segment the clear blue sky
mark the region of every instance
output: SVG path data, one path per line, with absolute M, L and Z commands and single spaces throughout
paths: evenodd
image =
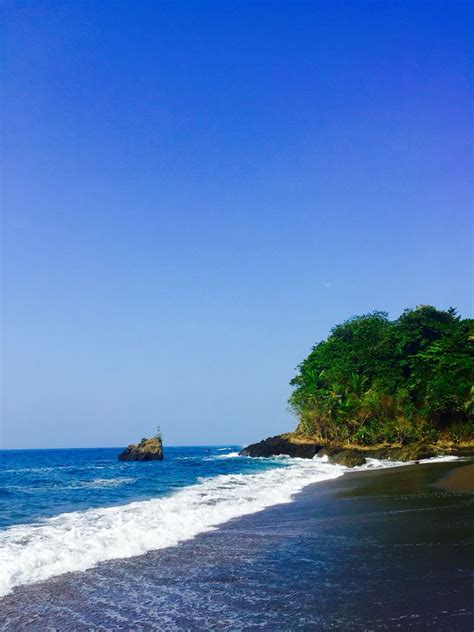
M 430 303 L 440 308 L 456 306 L 464 317 L 471 314 L 470 246 L 471 72 L 469 65 L 471 26 L 468 2 L 215 2 L 22 1 L 2 3 L 5 22 L 4 69 L 3 370 L 2 447 L 119 446 L 141 438 L 160 424 L 167 444 L 243 443 L 294 428 L 295 421 L 285 407 L 293 371 L 315 342 L 325 337 L 333 324 L 377 307 L 397 317 L 404 307 Z

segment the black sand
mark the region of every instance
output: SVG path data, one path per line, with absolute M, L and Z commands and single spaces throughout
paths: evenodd
M 0 600 L 1 629 L 8 630 L 204 630 L 415 630 L 470 631 L 474 629 L 473 552 L 474 494 L 468 491 L 473 461 L 425 464 L 387 470 L 352 473 L 339 479 L 310 486 L 290 504 L 278 506 L 231 522 L 219 529 L 171 549 L 154 552 L 141 557 L 104 563 L 88 572 L 68 574 L 37 585 L 24 586 Z

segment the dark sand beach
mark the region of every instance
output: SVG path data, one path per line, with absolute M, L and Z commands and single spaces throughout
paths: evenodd
M 0 601 L 1 630 L 199 630 L 413 630 L 471 631 L 474 627 L 473 556 L 474 496 L 472 492 L 472 459 L 457 462 L 424 464 L 382 470 L 350 473 L 341 478 L 308 487 L 292 502 L 232 521 L 221 528 L 175 547 L 134 558 L 104 563 L 87 572 L 64 575 L 40 584 L 20 587 Z

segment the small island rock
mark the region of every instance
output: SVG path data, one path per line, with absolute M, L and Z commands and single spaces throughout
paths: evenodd
M 153 437 L 148 439 L 144 438 L 137 445 L 131 444 L 117 457 L 121 461 L 140 461 L 163 460 L 163 451 L 161 438 L 157 437 Z

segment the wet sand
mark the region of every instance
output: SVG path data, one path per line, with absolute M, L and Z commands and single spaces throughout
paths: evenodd
M 335 480 L 308 486 L 293 502 L 234 520 L 218 529 L 176 547 L 125 560 L 108 561 L 87 572 L 64 575 L 40 584 L 20 587 L 0 601 L 1 630 L 237 630 L 414 630 L 471 631 L 474 627 L 473 557 L 474 551 L 474 494 L 464 490 L 473 468 L 472 460 L 464 462 L 426 464 L 376 471 L 354 472 Z
M 473 493 L 474 491 L 474 463 L 461 468 L 457 468 L 453 470 L 450 470 L 448 474 L 435 484 L 438 487 L 449 491 L 458 492 L 467 491 Z

